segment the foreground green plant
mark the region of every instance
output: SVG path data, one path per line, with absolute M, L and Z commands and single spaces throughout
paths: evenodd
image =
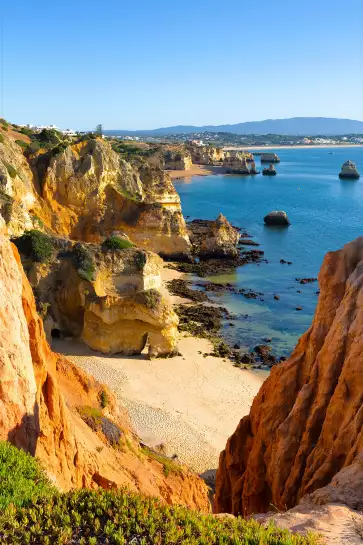
M 29 509 L 9 508 L 0 517 L 0 542 L 5 544 L 90 545 L 260 545 L 313 545 L 319 542 L 312 536 L 304 537 L 292 534 L 287 531 L 271 526 L 264 528 L 253 520 L 247 521 L 243 519 L 222 519 L 204 515 L 179 506 L 167 506 L 155 499 L 128 493 L 124 490 L 116 491 L 96 491 L 82 490 L 54 496 L 51 500 L 38 499 Z
M 26 506 L 41 497 L 50 498 L 55 494 L 55 489 L 50 483 L 38 461 L 28 454 L 23 451 L 18 449 L 7 442 L 1 440 L 0 445 L 0 510 L 3 510 L 11 504 L 20 507 Z

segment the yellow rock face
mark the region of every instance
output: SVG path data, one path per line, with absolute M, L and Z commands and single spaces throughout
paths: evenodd
M 132 166 L 118 155 L 107 142 L 100 140 L 92 140 L 71 146 L 51 159 L 42 183 L 42 196 L 48 206 L 48 211 L 39 210 L 42 219 L 57 233 L 78 240 L 97 242 L 116 231 L 123 231 L 140 247 L 162 254 L 173 255 L 189 254 L 190 244 L 180 206 L 180 200 L 167 174 L 158 167 L 142 162 Z
M 147 344 L 149 357 L 170 356 L 176 354 L 178 334 L 177 329 L 178 319 L 165 295 L 161 292 L 161 280 L 160 271 L 163 264 L 162 259 L 155 254 L 132 248 L 122 250 L 104 251 L 97 245 L 83 244 L 92 257 L 94 268 L 93 277 L 88 279 L 83 277 L 75 267 L 71 257 L 53 260 L 49 265 L 32 264 L 28 272 L 29 281 L 36 291 L 42 307 L 49 309 L 44 320 L 51 330 L 58 329 L 65 334 L 81 337 L 88 346 L 104 353 L 140 354 Z M 71 243 L 68 243 L 70 256 L 72 251 Z

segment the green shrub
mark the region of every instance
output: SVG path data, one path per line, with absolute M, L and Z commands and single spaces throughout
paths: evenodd
M 48 498 L 54 494 L 55 490 L 50 483 L 38 461 L 28 454 L 23 451 L 18 449 L 7 442 L 1 440 L 0 445 L 0 510 L 2 510 L 10 504 L 20 507 L 28 505 L 39 498 L 44 497 Z
M 147 259 L 146 256 L 145 252 L 141 251 L 140 251 L 136 253 L 135 256 L 134 260 L 136 265 L 139 270 L 143 270 L 146 264 Z
M 2 130 L 7 131 L 8 131 L 9 126 L 4 124 L 1 125 Z
M 20 130 L 21 133 L 27 135 L 25 136 L 32 137 L 34 135 L 34 131 L 27 127 L 22 127 Z
M 10 509 L 0 516 L 0 532 L 2 543 L 14 545 L 57 545 L 129 545 L 134 544 L 147 545 L 313 545 L 318 543 L 318 539 L 311 535 L 304 537 L 271 525 L 265 528 L 253 520 L 218 518 L 208 515 L 204 515 L 181 506 L 168 506 L 153 498 L 128 493 L 124 490 L 115 491 L 97 490 L 80 490 L 57 495 L 51 500 L 39 499 L 28 509 Z
M 121 250 L 133 247 L 134 245 L 133 243 L 126 239 L 121 238 L 117 236 L 111 236 L 107 238 L 106 238 L 102 244 L 102 245 L 105 249 L 114 250 Z
M 0 133 L 0 143 L 4 143 L 5 141 L 5 140 L 4 136 Z
M 25 148 L 29 147 L 28 146 L 27 142 L 26 142 L 22 140 L 15 140 L 15 143 L 20 146 L 20 147 L 25 149 Z
M 5 165 L 10 176 L 10 177 L 14 179 L 18 174 L 17 170 L 13 167 L 10 163 L 4 162 L 4 166 Z
M 30 154 L 32 153 L 36 153 L 40 148 L 41 150 L 41 146 L 38 141 L 34 141 L 28 145 L 26 149 L 26 152 Z
M 78 274 L 81 278 L 90 282 L 94 281 L 95 272 L 95 268 L 94 261 L 92 255 L 88 249 L 83 245 L 81 243 L 77 243 L 73 248 L 72 253 L 72 258 L 73 264 L 76 269 Z
M 50 260 L 54 252 L 54 247 L 51 238 L 44 233 L 35 229 L 27 231 L 20 237 L 14 240 L 14 243 L 22 254 L 36 262 L 44 263 Z

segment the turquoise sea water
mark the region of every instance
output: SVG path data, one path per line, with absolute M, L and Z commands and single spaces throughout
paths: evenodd
M 310 325 L 318 297 L 316 292 L 319 288 L 317 283 L 302 285 L 295 281 L 295 277 L 317 277 L 325 252 L 338 249 L 351 240 L 363 234 L 363 176 L 357 181 L 341 181 L 338 176 L 342 163 L 349 159 L 353 160 L 363 175 L 363 148 L 329 149 L 290 149 L 275 150 L 282 162 L 276 165 L 278 175 L 272 178 L 260 175 L 252 177 L 216 175 L 175 180 L 175 187 L 181 198 L 184 215 L 193 218 L 215 219 L 221 211 L 232 224 L 245 228 L 260 245 L 259 249 L 263 249 L 268 263 L 252 264 L 237 269 L 234 274 L 211 277 L 214 282 L 229 282 L 238 288 L 248 288 L 264 293 L 263 300 L 248 300 L 241 295 L 231 294 L 209 294 L 216 300 L 238 316 L 235 327 L 224 326 L 224 336 L 248 349 L 263 342 L 264 337 L 272 338 L 272 349 L 277 356 L 289 355 L 298 338 Z M 270 210 L 285 210 L 292 224 L 287 228 L 269 228 L 264 225 L 263 218 Z M 293 262 L 291 266 L 279 264 L 282 258 Z M 279 294 L 280 300 L 274 300 L 274 294 Z M 303 310 L 297 311 L 296 306 L 301 306 Z M 260 166 L 259 157 L 255 163 Z

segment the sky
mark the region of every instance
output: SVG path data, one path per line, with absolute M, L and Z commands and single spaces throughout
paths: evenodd
M 148 129 L 175 125 L 232 124 L 246 121 L 301 116 L 323 116 L 363 120 L 363 0 L 223 0 L 164 0 L 63 0 L 56 2 L 45 0 L 0 0 L 0 12 L 3 22 L 3 117 L 17 124 L 55 124 L 61 128 L 92 129 L 100 122 L 105 129 Z

